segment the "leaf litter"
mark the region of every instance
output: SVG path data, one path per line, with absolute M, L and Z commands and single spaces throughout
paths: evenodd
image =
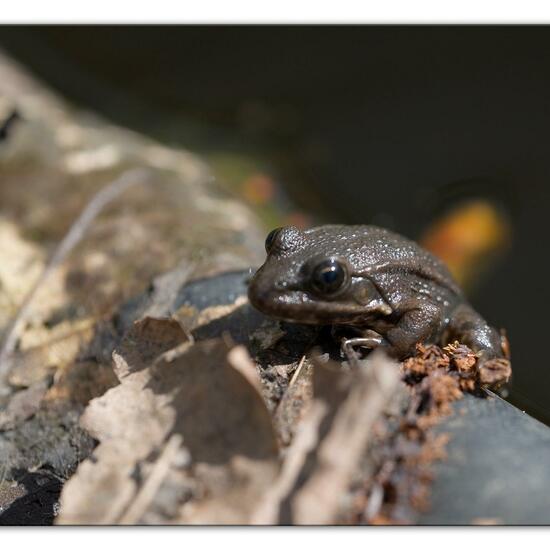
M 416 516 L 428 507 L 433 462 L 444 459 L 448 436 L 431 430 L 443 416 L 452 413 L 451 403 L 461 398 L 464 391 L 479 392 L 485 378 L 472 351 L 456 342 L 445 347 L 417 345 L 417 354 L 399 364 L 380 352 L 371 353 L 356 369 L 342 369 L 340 363 L 313 351 L 286 364 L 264 365 L 251 357 L 245 346 L 233 344 L 229 336 L 195 341 L 180 312 L 180 319 L 146 317 L 134 323 L 113 354 L 114 373 L 120 383 L 89 403 L 81 419 L 81 426 L 100 442 L 90 457 L 83 461 L 63 488 L 58 524 L 341 524 L 358 523 L 385 524 L 414 523 Z M 273 397 L 273 385 L 264 383 L 276 368 L 285 388 L 279 399 Z M 280 333 L 281 324 L 273 322 L 273 346 L 289 350 Z M 510 376 L 507 369 L 491 368 L 491 372 L 500 372 L 499 382 Z M 260 356 L 266 352 L 264 344 L 255 348 Z

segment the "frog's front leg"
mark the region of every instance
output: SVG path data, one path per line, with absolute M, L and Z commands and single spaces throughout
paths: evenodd
M 434 342 L 437 338 L 441 330 L 443 323 L 443 317 L 441 309 L 436 305 L 426 301 L 418 306 L 417 302 L 411 309 L 406 309 L 394 327 L 389 329 L 385 336 L 389 343 L 390 350 L 397 358 L 402 359 L 413 354 L 417 343 L 420 342 Z
M 453 313 L 446 331 L 446 340 L 451 341 L 457 340 L 461 343 L 466 345 L 476 352 L 481 362 L 494 358 L 503 357 L 504 353 L 501 335 L 492 327 L 466 302 L 457 306 Z
M 367 329 L 369 330 L 364 331 L 361 336 L 350 338 L 343 338 L 341 342 L 341 354 L 349 359 L 347 360 L 358 360 L 354 349 L 356 347 L 365 347 L 371 349 L 373 349 L 382 345 L 387 345 L 387 341 L 383 337 L 383 336 L 373 330 Z

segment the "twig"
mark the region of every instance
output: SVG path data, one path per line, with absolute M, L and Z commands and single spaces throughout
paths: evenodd
M 284 403 L 289 395 L 289 391 L 291 387 L 295 384 L 299 377 L 303 369 L 304 363 L 305 365 L 306 355 L 304 354 L 301 359 L 297 367 L 292 376 L 287 388 L 286 389 L 275 410 L 274 417 L 278 416 L 279 412 L 282 408 Z
M 399 381 L 397 365 L 381 353 L 372 358 L 370 368 L 366 371 L 360 371 L 347 397 L 338 409 L 327 435 L 320 443 L 315 453 L 315 465 L 307 480 L 291 494 L 293 523 L 302 524 L 325 524 L 335 522 L 341 501 L 341 495 L 345 493 L 365 449 L 372 435 L 372 429 L 393 395 Z
M 41 275 L 27 295 L 14 319 L 8 329 L 2 346 L 0 350 L 0 394 L 6 394 L 10 392 L 6 384 L 6 379 L 12 364 L 12 355 L 22 331 L 31 311 L 31 305 L 38 290 L 81 240 L 93 221 L 105 207 L 129 188 L 135 185 L 147 182 L 148 170 L 140 169 L 134 169 L 126 172 L 99 191 L 88 204 L 73 224 L 50 258 Z
M 372 434 L 373 427 L 389 403 L 399 382 L 398 365 L 380 353 L 372 358 L 368 369 L 355 371 L 346 395 L 342 397 L 343 401 L 328 402 L 319 396 L 315 397 L 312 404 L 301 423 L 291 445 L 288 450 L 278 478 L 260 502 L 250 522 L 256 524 L 290 523 L 307 524 L 328 524 L 336 521 L 342 497 L 350 483 Z M 328 432 L 324 433 L 320 427 L 325 420 L 331 420 Z M 324 368 L 323 364 L 316 364 L 314 368 Z
M 279 520 L 281 503 L 293 489 L 304 467 L 308 454 L 312 452 L 318 443 L 318 432 L 322 421 L 327 413 L 327 405 L 317 400 L 311 407 L 306 417 L 300 424 L 292 444 L 288 450 L 279 476 L 260 501 L 249 523 L 255 525 L 266 525 L 277 524 Z
M 301 359 L 298 366 L 293 374 L 288 387 L 291 387 L 295 383 L 299 376 L 302 370 L 304 363 L 305 363 L 306 355 L 304 354 Z
M 178 434 L 174 434 L 170 439 L 164 448 L 162 453 L 155 464 L 152 471 L 129 507 L 119 520 L 118 524 L 134 525 L 138 522 L 153 500 L 170 469 L 182 442 L 182 437 Z

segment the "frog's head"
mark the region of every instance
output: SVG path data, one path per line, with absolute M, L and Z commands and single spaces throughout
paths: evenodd
M 337 232 L 332 234 L 314 229 L 303 231 L 291 226 L 270 231 L 265 243 L 267 255 L 266 261 L 256 273 L 250 283 L 248 293 L 249 299 L 253 306 L 265 314 L 282 320 L 313 324 L 363 324 L 368 318 L 391 313 L 391 308 L 380 296 L 371 281 L 354 272 L 352 255 L 348 254 L 346 246 L 340 246 Z

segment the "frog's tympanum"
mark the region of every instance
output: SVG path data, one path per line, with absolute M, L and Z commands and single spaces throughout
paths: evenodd
M 469 304 L 444 264 L 417 244 L 395 233 L 373 226 L 328 225 L 306 230 L 289 227 L 273 230 L 266 239 L 267 258 L 250 283 L 248 294 L 251 304 L 265 314 L 287 321 L 310 324 L 352 327 L 359 337 L 349 340 L 353 345 L 368 347 L 384 346 L 399 359 L 413 354 L 417 343 L 444 343 L 457 340 L 478 352 L 481 361 L 503 355 L 500 335 Z

